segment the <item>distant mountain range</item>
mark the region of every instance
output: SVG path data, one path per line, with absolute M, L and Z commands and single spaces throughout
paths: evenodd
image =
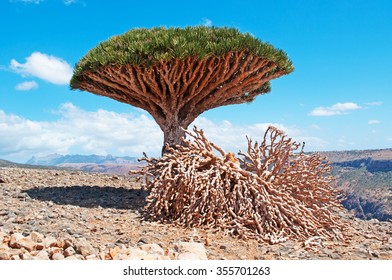
M 25 163 L 29 165 L 50 166 L 61 168 L 75 169 L 83 171 L 92 172 L 108 173 L 122 175 L 126 175 L 131 170 L 137 169 L 142 163 L 137 162 L 137 157 L 120 157 L 109 155 L 105 156 L 97 155 L 70 155 L 50 154 L 50 155 L 38 157 L 34 156 Z
M 110 155 L 103 156 L 99 155 L 70 155 L 50 154 L 50 155 L 38 157 L 34 156 L 25 163 L 28 164 L 35 165 L 58 166 L 64 164 L 79 164 L 83 163 L 98 164 L 134 164 L 138 163 L 137 157 L 118 157 Z
M 370 219 L 375 218 L 382 221 L 392 220 L 392 149 L 381 149 L 379 150 L 367 150 L 328 152 L 324 153 L 332 163 L 332 174 L 336 179 L 336 188 L 342 191 L 346 195 L 346 199 L 342 203 L 345 208 L 354 211 L 357 217 L 364 219 Z

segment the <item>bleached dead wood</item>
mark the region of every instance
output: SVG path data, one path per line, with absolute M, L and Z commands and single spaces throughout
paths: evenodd
M 276 243 L 289 239 L 306 240 L 314 235 L 328 239 L 342 239 L 344 226 L 336 213 L 341 207 L 338 193 L 330 186 L 334 179 L 329 175 L 331 168 L 326 158 L 318 153 L 308 155 L 303 152 L 303 146 L 293 141 L 276 128 L 271 126 L 267 130 L 260 144 L 249 139 L 247 152 L 239 152 L 240 157 L 236 158 L 233 153 L 228 153 L 206 139 L 203 131 L 194 127 L 193 132 L 185 131 L 191 140 L 183 140 L 183 146 L 167 147 L 168 152 L 159 159 L 144 157 L 148 164 L 143 169 L 133 172 L 144 176 L 146 186 L 150 191 L 146 208 L 147 218 L 177 224 L 183 226 L 222 230 L 240 238 L 251 238 Z

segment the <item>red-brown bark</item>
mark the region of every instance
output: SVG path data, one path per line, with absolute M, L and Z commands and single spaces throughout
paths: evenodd
M 184 134 L 180 128 L 186 129 L 194 120 L 197 116 L 207 110 L 224 105 L 237 104 L 251 101 L 258 95 L 269 91 L 264 86 L 272 79 L 282 76 L 285 72 L 279 69 L 276 64 L 247 52 L 230 52 L 220 57 L 211 57 L 201 60 L 194 57 L 190 57 L 184 60 L 176 60 L 159 63 L 150 67 L 123 65 L 104 66 L 95 70 L 86 72 L 78 85 L 80 89 L 104 96 L 144 109 L 150 113 L 164 132 L 164 141 L 171 146 L 178 144 Z

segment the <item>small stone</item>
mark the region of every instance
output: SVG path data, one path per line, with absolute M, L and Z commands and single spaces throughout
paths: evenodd
M 148 253 L 138 248 L 130 248 L 129 250 L 128 248 L 127 255 L 123 257 L 125 258 L 123 259 L 128 260 L 140 260 L 146 256 L 147 254 Z
M 162 260 L 163 258 L 163 256 L 162 255 L 154 254 L 147 254 L 144 258 L 143 256 L 143 260 Z
M 69 248 L 65 249 L 63 253 L 65 257 L 68 257 L 74 255 L 76 252 L 74 248 L 72 247 L 67 247 Z
M 219 248 L 223 250 L 226 250 L 227 248 L 227 246 L 223 245 L 222 244 Z
M 192 242 L 178 242 L 175 246 L 177 249 L 179 253 L 178 259 L 183 259 L 202 260 L 207 260 L 207 253 L 205 248 L 203 244 L 202 243 Z
M 5 209 L 1 209 L 3 210 L 0 210 L 0 216 L 8 216 L 9 212 L 9 211 Z M 0 234 L 2 233 L 1 231 Z
M 2 237 L 3 238 L 6 236 L 8 236 L 8 234 L 2 230 L 1 226 L 0 229 L 0 241 Z
M 19 255 L 12 255 L 10 259 L 13 260 L 20 260 L 21 259 Z
M 30 255 L 32 254 L 26 253 L 22 254 L 21 253 L 20 258 L 23 260 L 31 260 L 34 258 Z
M 164 251 L 162 247 L 161 248 L 158 244 L 152 243 L 154 244 L 144 244 L 140 246 L 139 247 L 144 251 L 145 251 L 150 254 L 155 254 L 164 255 Z
M 9 217 L 7 218 L 16 218 L 17 217 L 16 213 L 13 212 L 9 212 L 7 216 Z
M 164 256 L 167 257 L 169 258 L 167 259 L 173 259 L 173 260 L 177 258 L 178 256 L 178 252 L 176 252 L 172 249 L 167 248 L 165 251 Z
M 47 236 L 43 241 L 43 243 L 45 247 L 45 248 L 56 247 L 62 247 L 61 241 L 60 243 L 56 238 L 55 238 L 51 236 Z
M 36 248 L 38 247 L 38 249 L 41 248 L 42 250 L 42 246 L 39 245 L 41 244 L 37 244 L 29 238 L 25 237 L 23 237 L 17 241 L 18 247 L 19 248 L 23 248 L 30 252 L 34 250 L 38 250 Z
M 142 245 L 143 244 L 148 244 L 149 242 L 149 240 L 147 238 L 143 237 L 141 238 L 140 238 L 138 242 L 138 246 Z
M 52 260 L 63 260 L 65 258 L 63 254 L 59 253 L 54 253 L 52 256 Z
M 184 253 L 180 253 L 177 258 L 177 260 L 201 260 L 200 256 L 197 254 L 190 252 L 186 252 Z
M 11 258 L 8 252 L 4 252 L 0 251 L 0 260 L 10 260 Z
M 5 178 L 1 177 L 0 178 L 0 184 L 7 183 L 7 180 Z
M 86 256 L 85 259 L 88 260 L 99 260 L 99 258 L 95 255 L 94 254 L 92 255 Z
M 122 250 L 126 250 L 127 249 L 126 245 L 122 244 L 118 244 L 118 247 Z
M 22 234 L 18 233 L 13 233 L 11 236 L 10 240 L 9 245 L 11 248 L 21 248 L 19 244 L 18 243 L 19 240 L 25 237 Z
M 96 254 L 96 251 L 88 241 L 84 238 L 80 238 L 75 244 L 76 250 L 76 252 L 82 254 L 80 255 L 86 256 L 94 254 Z
M 371 252 L 371 255 L 376 258 L 379 258 L 380 257 L 378 253 L 376 252 Z
M 74 256 L 75 256 L 77 260 L 85 260 L 85 257 L 83 255 L 79 254 L 75 254 Z
M 116 241 L 116 244 L 127 244 L 131 242 L 131 239 L 128 237 L 123 237 L 119 239 Z
M 24 193 L 19 193 L 17 196 L 17 198 L 20 198 L 22 200 L 31 199 L 29 195 L 27 193 L 23 192 Z
M 78 258 L 74 255 L 70 255 L 72 256 L 69 256 L 63 259 L 66 260 L 78 260 Z
M 108 248 L 114 248 L 117 246 L 113 243 L 109 243 L 105 246 Z
M 117 245 L 115 248 L 110 248 L 109 250 L 109 254 L 111 258 L 112 259 L 114 259 L 112 260 L 116 259 L 117 255 L 122 251 Z
M 276 256 L 272 253 L 267 253 L 260 257 L 261 260 L 275 260 L 276 258 Z
M 48 214 L 48 218 L 53 219 L 58 217 L 58 215 L 54 213 L 50 212 Z
M 63 249 L 67 249 L 69 247 L 73 247 L 74 246 L 71 240 L 68 239 L 64 240 L 64 242 Z
M 50 257 L 52 258 L 53 255 L 57 253 L 61 253 L 62 255 L 63 251 L 61 248 L 55 247 L 50 247 L 52 248 L 48 248 L 47 251 Z
M 47 252 L 43 250 L 42 250 L 32 259 L 37 260 L 48 260 L 50 259 L 49 256 L 48 252 Z
M 37 243 L 42 243 L 44 239 L 44 235 L 40 233 L 33 231 L 30 235 L 31 240 L 32 240 Z

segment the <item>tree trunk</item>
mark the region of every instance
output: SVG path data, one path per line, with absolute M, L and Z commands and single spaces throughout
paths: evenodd
M 185 139 L 185 133 L 181 128 L 181 126 L 177 123 L 179 122 L 171 122 L 171 123 L 164 127 L 163 131 L 164 135 L 164 138 L 162 151 L 162 155 L 166 152 L 165 149 L 166 144 L 167 144 L 171 147 L 181 144 L 182 140 L 180 140 L 184 137 Z

